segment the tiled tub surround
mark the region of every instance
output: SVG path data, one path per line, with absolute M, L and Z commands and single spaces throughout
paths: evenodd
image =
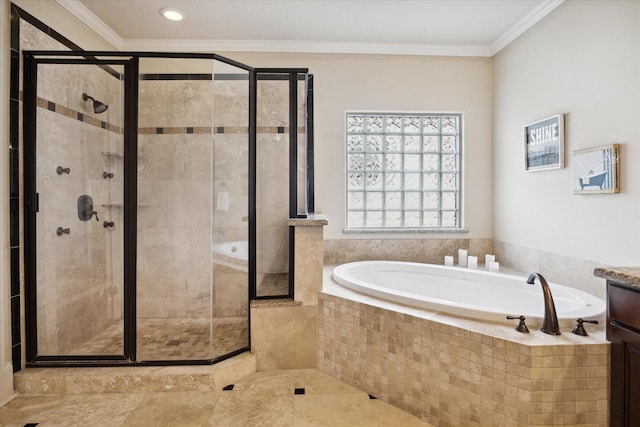
M 548 280 L 578 289 L 591 294 L 603 300 L 606 300 L 606 288 L 602 280 L 593 275 L 594 269 L 604 264 L 587 260 L 540 250 L 498 240 L 493 240 L 493 249 L 498 260 L 514 270 L 527 273 L 537 271 L 544 275 Z
M 319 331 L 318 366 L 320 370 L 409 412 L 437 426 L 488 425 L 540 426 L 559 425 L 606 425 L 608 418 L 608 392 L 609 346 L 604 337 L 604 327 L 588 328 L 589 337 L 579 337 L 564 329 L 559 337 L 547 335 L 533 328 L 530 334 L 518 333 L 511 327 L 414 309 L 364 296 L 341 287 L 331 280 L 331 268 L 325 268 L 324 290 L 318 294 L 318 327 Z
M 457 253 L 460 248 L 468 250 L 468 255 L 478 256 L 478 259 L 484 259 L 484 255 L 493 253 L 493 240 L 489 238 L 427 238 L 413 239 L 380 238 L 376 239 L 346 239 L 324 240 L 324 262 L 328 265 L 342 264 L 347 262 L 373 260 L 405 261 L 442 264 L 445 255 L 454 255 L 457 264 Z M 497 257 L 498 262 L 503 260 Z

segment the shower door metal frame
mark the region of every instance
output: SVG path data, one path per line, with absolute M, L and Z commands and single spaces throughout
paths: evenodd
M 25 279 L 26 366 L 99 366 L 144 365 L 158 366 L 169 365 L 198 365 L 215 363 L 249 350 L 251 343 L 249 334 L 246 346 L 214 359 L 136 361 L 137 321 L 136 317 L 137 191 L 138 108 L 137 97 L 139 78 L 139 58 L 169 58 L 202 59 L 222 62 L 247 71 L 249 75 L 249 121 L 248 125 L 249 161 L 248 206 L 249 226 L 249 290 L 255 289 L 255 223 L 256 111 L 256 76 L 253 68 L 215 54 L 132 52 L 81 51 L 23 51 L 24 65 L 23 75 L 24 89 L 23 118 L 24 154 Z M 123 355 L 70 355 L 40 356 L 37 349 L 36 262 L 36 215 L 38 207 L 38 197 L 35 178 L 36 166 L 36 153 L 37 65 L 41 63 L 104 65 L 124 65 L 124 149 L 123 218 L 124 226 L 123 271 L 124 301 L 123 305 L 124 331 Z M 248 291 L 247 307 L 252 291 Z M 96 59 L 113 57 L 121 59 Z M 250 315 L 248 314 L 249 327 L 250 331 Z
M 84 65 L 93 65 L 105 67 L 119 65 L 124 67 L 124 100 L 126 106 L 135 92 L 131 85 L 137 85 L 137 80 L 126 76 L 135 76 L 135 58 L 106 60 L 98 59 L 94 57 L 76 58 L 54 58 L 50 56 L 59 56 L 59 52 L 46 52 L 41 54 L 45 58 L 35 58 L 41 53 L 25 51 L 23 56 L 24 62 L 23 79 L 24 83 L 23 96 L 24 185 L 25 249 L 25 307 L 26 353 L 27 365 L 45 366 L 51 364 L 55 366 L 71 364 L 75 365 L 88 364 L 92 366 L 122 364 L 131 361 L 131 356 L 135 354 L 135 341 L 132 346 L 127 337 L 127 310 L 132 304 L 135 311 L 135 286 L 128 288 L 126 274 L 123 278 L 123 313 L 125 317 L 123 335 L 123 355 L 68 355 L 42 356 L 38 355 L 37 333 L 37 248 L 36 242 L 37 236 L 36 215 L 39 210 L 38 195 L 36 183 L 37 164 L 36 160 L 37 138 L 36 118 L 37 114 L 37 68 L 39 64 Z M 129 140 L 132 134 L 125 129 L 136 126 L 137 117 L 133 117 L 135 123 L 131 123 L 131 114 L 127 115 L 125 108 L 123 141 L 125 152 L 125 183 L 127 174 L 126 167 L 128 145 L 138 146 Z M 135 226 L 135 222 L 131 224 L 124 220 L 124 236 L 123 261 L 126 267 L 131 250 L 127 244 L 127 227 Z M 84 53 L 74 52 L 74 56 L 84 56 Z M 124 197 L 126 203 L 127 193 L 125 184 Z M 133 261 L 135 264 L 135 247 L 134 245 Z M 119 59 L 127 55 L 118 55 Z
M 256 68 L 255 71 L 258 76 L 257 80 L 261 80 L 259 75 L 286 75 L 289 86 L 289 95 L 288 99 L 289 109 L 289 198 L 289 219 L 306 218 L 309 212 L 314 212 L 314 167 L 313 146 L 314 142 L 313 133 L 313 76 L 309 74 L 308 68 Z M 305 173 L 305 188 L 307 195 L 305 202 L 305 214 L 298 213 L 298 89 L 297 84 L 300 79 L 305 81 L 305 92 L 306 106 L 305 115 L 306 137 L 306 151 L 307 161 Z M 264 300 L 269 299 L 294 299 L 295 295 L 295 226 L 289 226 L 288 235 L 288 293 L 279 295 L 257 295 L 257 283 L 250 289 L 251 295 L 250 299 Z
M 136 320 L 137 186 L 138 112 L 139 62 L 141 58 L 160 58 L 205 59 L 221 62 L 248 71 L 248 101 L 249 105 L 248 142 L 249 148 L 248 169 L 248 230 L 249 236 L 248 301 L 261 298 L 256 296 L 256 261 L 257 257 L 256 236 L 256 201 L 257 135 L 256 114 L 258 73 L 288 74 L 290 86 L 294 95 L 290 94 L 290 154 L 294 154 L 295 159 L 290 159 L 290 218 L 298 218 L 297 205 L 297 86 L 298 76 L 302 75 L 307 83 L 307 129 L 313 131 L 313 106 L 308 104 L 312 99 L 312 79 L 306 68 L 254 68 L 216 54 L 139 52 L 85 51 L 75 49 L 67 51 L 24 51 L 23 88 L 24 192 L 24 213 L 25 221 L 24 234 L 26 366 L 100 366 L 145 365 L 157 366 L 172 365 L 199 365 L 216 363 L 251 349 L 251 334 L 246 346 L 214 359 L 136 361 L 137 318 Z M 37 64 L 56 64 L 121 65 L 125 67 L 124 78 L 124 127 L 123 238 L 124 348 L 123 355 L 40 356 L 37 351 L 36 262 L 36 215 L 38 207 L 38 197 L 35 178 L 36 166 L 36 152 Z M 306 187 L 310 188 L 305 205 L 308 212 L 313 212 L 313 157 L 310 155 L 306 173 Z M 289 242 L 290 265 L 289 298 L 293 298 L 294 230 L 291 226 Z M 307 153 L 313 152 L 313 135 L 307 141 Z M 248 330 L 252 319 L 248 310 Z

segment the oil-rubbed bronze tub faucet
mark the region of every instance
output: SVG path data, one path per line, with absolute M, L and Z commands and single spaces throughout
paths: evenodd
M 528 278 L 526 283 L 530 284 L 534 284 L 536 276 L 538 278 L 543 290 L 544 302 L 545 310 L 543 324 L 541 328 L 542 332 L 553 335 L 559 335 L 561 334 L 558 323 L 557 315 L 552 295 L 548 283 L 542 275 L 534 271 Z

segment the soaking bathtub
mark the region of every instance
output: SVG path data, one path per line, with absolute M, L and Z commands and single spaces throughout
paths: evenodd
M 506 320 L 507 315 L 514 316 L 525 315 L 528 325 L 540 325 L 544 316 L 544 302 L 541 285 L 537 280 L 532 286 L 526 283 L 526 277 L 469 269 L 417 263 L 389 261 L 363 261 L 344 264 L 334 268 L 332 276 L 334 281 L 351 290 L 377 298 L 413 307 L 481 320 L 513 324 L 513 320 Z M 575 324 L 577 318 L 602 320 L 605 312 L 605 302 L 596 297 L 580 290 L 549 282 L 560 326 L 568 327 Z

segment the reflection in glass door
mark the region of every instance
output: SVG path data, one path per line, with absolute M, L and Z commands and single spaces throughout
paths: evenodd
M 123 305 L 123 223 L 122 212 L 123 180 L 123 104 L 124 84 L 120 78 L 124 73 L 124 65 L 118 64 L 80 62 L 76 63 L 38 63 L 35 73 L 37 104 L 35 111 L 35 158 L 34 173 L 36 202 L 35 207 L 35 298 L 38 356 L 78 355 L 123 358 L 124 350 Z

